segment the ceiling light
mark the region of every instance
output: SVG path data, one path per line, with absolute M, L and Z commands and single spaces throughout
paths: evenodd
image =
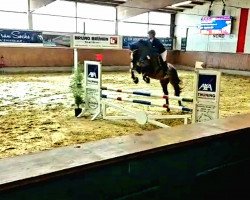
M 174 4 L 170 7 L 176 7 L 186 5 L 192 3 L 192 1 L 185 1 L 180 3 Z

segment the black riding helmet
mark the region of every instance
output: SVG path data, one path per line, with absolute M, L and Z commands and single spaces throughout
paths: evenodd
M 151 30 L 147 32 L 149 33 L 147 34 L 153 35 L 155 38 L 156 33 L 155 30 Z

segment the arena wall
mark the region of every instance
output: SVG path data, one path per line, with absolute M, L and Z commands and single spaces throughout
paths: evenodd
M 73 66 L 73 50 L 68 48 L 52 48 L 30 47 L 0 47 L 0 56 L 4 56 L 4 63 L 6 68 L 11 67 L 33 67 L 31 68 L 40 67 L 66 67 Z M 196 61 L 201 61 L 205 62 L 206 66 L 213 68 L 230 69 L 245 70 L 250 71 L 250 54 L 217 53 L 210 52 L 190 51 L 185 52 L 179 51 L 169 51 L 167 60 L 171 63 L 179 65 L 194 67 Z M 81 49 L 79 52 L 79 61 L 82 62 L 85 60 L 95 60 L 95 53 L 102 53 L 104 56 L 103 65 L 108 66 L 121 66 L 121 68 L 130 65 L 130 58 L 128 50 L 94 50 Z

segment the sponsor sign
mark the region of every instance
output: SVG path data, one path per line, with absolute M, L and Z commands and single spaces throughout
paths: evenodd
M 100 108 L 101 102 L 101 66 L 100 62 L 90 61 L 85 61 L 84 64 L 84 73 L 85 89 L 85 112 L 88 112 L 92 114 L 96 115 L 100 114 L 101 110 L 101 106 Z
M 114 36 L 96 35 L 85 35 L 77 34 L 72 36 L 72 41 L 71 46 L 74 48 L 79 48 L 96 49 L 121 49 L 120 38 L 119 36 Z
M 187 42 L 187 38 L 185 37 L 186 38 L 181 38 L 181 49 L 182 51 L 186 51 Z
M 70 35 L 57 34 L 43 33 L 43 44 L 44 46 L 61 47 L 70 47 Z
M 194 111 L 193 122 L 201 122 L 219 118 L 219 106 L 220 84 L 220 79 L 221 73 L 217 71 L 209 70 L 200 70 L 196 72 L 196 82 L 195 80 L 196 86 L 195 90 L 194 107 L 195 105 Z
M 34 31 L 15 30 L 1 29 L 0 29 L 0 43 L 4 43 L 21 44 L 19 43 L 26 44 L 43 44 L 43 39 L 42 32 Z
M 229 35 L 231 32 L 231 28 L 232 20 L 231 16 L 219 16 L 215 17 L 204 16 L 201 20 L 201 25 L 200 30 L 201 34 L 220 34 Z

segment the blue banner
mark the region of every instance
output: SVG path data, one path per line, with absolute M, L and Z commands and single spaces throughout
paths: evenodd
M 148 39 L 147 37 L 143 37 L 129 36 L 123 36 L 123 46 L 122 44 L 123 49 L 129 49 L 129 46 L 134 43 L 142 39 L 142 40 L 146 40 Z M 158 38 L 162 43 L 166 49 L 167 50 L 172 50 L 173 48 L 173 39 L 171 38 Z
M 41 44 L 43 43 L 43 39 L 42 32 L 34 31 L 15 30 L 0 29 L 0 42 L 9 43 L 30 43 Z

